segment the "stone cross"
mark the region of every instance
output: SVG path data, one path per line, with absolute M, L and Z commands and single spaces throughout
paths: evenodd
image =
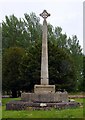
M 46 10 L 45 10 L 39 15 L 44 18 L 45 21 L 47 17 L 50 16 L 49 12 L 48 14 Z
M 42 16 L 44 19 L 43 24 L 43 28 L 42 41 L 42 52 L 41 65 L 41 85 L 48 85 L 49 84 L 49 80 L 48 77 L 49 79 L 48 72 L 48 51 L 47 38 L 47 25 L 46 18 L 51 15 L 49 13 L 48 14 L 46 10 L 45 10 L 39 15 Z

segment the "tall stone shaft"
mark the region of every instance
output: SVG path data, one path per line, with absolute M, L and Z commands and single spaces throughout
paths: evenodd
M 39 15 L 42 16 L 44 19 L 43 24 L 43 28 L 42 41 L 42 52 L 41 65 L 41 85 L 48 85 L 49 84 L 48 75 L 48 51 L 47 38 L 47 25 L 46 18 L 51 15 L 49 13 L 48 14 L 46 10 L 45 10 Z
M 46 18 L 51 15 L 49 13 L 48 14 L 46 10 L 45 10 L 39 15 L 44 18 L 43 25 L 42 41 L 42 48 L 41 63 L 41 84 L 39 85 L 35 85 L 34 88 L 34 93 L 38 93 L 39 96 L 40 94 L 39 99 L 41 95 L 42 96 L 41 100 L 42 98 L 44 101 L 45 97 L 44 99 L 45 95 L 44 97 L 43 94 L 48 95 L 48 93 L 55 93 L 55 85 L 49 85 L 49 81 L 48 77 L 49 79 L 48 70 L 48 46 L 47 42 L 48 44 L 47 39 L 47 25 Z
M 48 85 L 49 84 L 48 75 L 48 51 L 47 38 L 47 24 L 46 19 L 44 19 L 43 24 L 43 28 L 42 41 L 42 52 L 41 65 L 41 85 Z

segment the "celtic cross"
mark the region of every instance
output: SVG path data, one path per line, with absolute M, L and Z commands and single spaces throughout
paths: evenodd
M 44 18 L 45 21 L 47 17 L 51 15 L 45 10 L 39 15 Z

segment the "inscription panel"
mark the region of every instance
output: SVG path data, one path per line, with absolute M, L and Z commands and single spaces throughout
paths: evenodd
M 55 85 L 35 85 L 34 88 L 34 93 L 55 93 Z

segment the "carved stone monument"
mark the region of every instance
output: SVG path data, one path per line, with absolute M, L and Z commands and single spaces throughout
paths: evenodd
M 43 25 L 42 41 L 42 51 L 41 66 L 41 85 L 35 85 L 34 88 L 34 93 L 39 93 L 37 92 L 41 93 L 39 92 L 43 93 L 47 93 L 50 92 L 54 93 L 55 91 L 55 85 L 49 85 L 49 81 L 48 68 L 48 52 L 47 37 L 47 23 L 46 18 L 51 15 L 49 13 L 48 14 L 46 10 L 45 10 L 39 15 L 42 16 L 44 18 Z
M 46 18 L 51 15 L 45 10 L 39 15 L 42 16 L 44 19 L 43 23 L 43 27 L 42 44 L 42 50 L 41 67 L 41 84 L 39 85 L 35 85 L 34 88 L 34 93 L 25 93 L 25 92 L 21 94 L 21 100 L 19 101 L 10 101 L 10 102 L 6 104 L 6 110 L 30 110 L 30 108 L 34 110 L 37 109 L 49 109 L 53 107 L 54 108 L 63 108 L 74 107 L 78 106 L 78 103 L 74 102 L 69 102 L 68 99 L 68 94 L 65 90 L 65 92 L 55 92 L 55 85 L 49 85 L 49 81 L 48 66 L 48 53 L 47 36 L 47 23 Z
M 68 96 L 67 92 L 62 92 L 64 93 L 60 92 L 55 92 L 55 85 L 49 85 L 49 81 L 48 66 L 48 51 L 47 36 L 47 23 L 46 18 L 51 15 L 49 13 L 48 14 L 46 10 L 45 10 L 40 14 L 41 18 L 42 16 L 44 20 L 43 22 L 43 26 L 42 41 L 42 54 L 41 58 L 42 56 L 41 61 L 41 84 L 39 85 L 35 85 L 34 88 L 34 93 L 22 93 L 21 98 L 23 100 L 33 102 L 47 102 L 45 103 L 50 102 L 60 102 L 64 101 L 64 102 L 68 101 Z

